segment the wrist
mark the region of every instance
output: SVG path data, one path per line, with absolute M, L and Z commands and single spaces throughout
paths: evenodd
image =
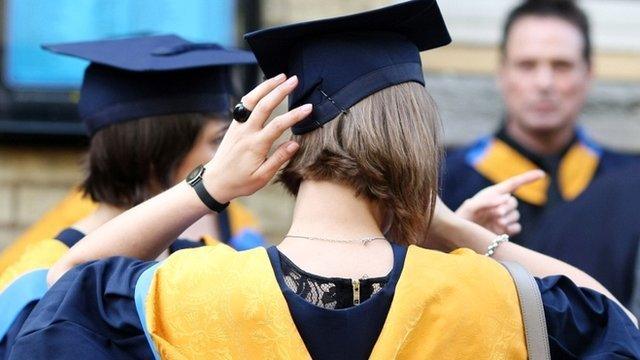
M 212 169 L 213 170 L 207 170 L 203 179 L 203 183 L 207 191 L 215 200 L 221 203 L 227 203 L 236 198 L 228 191 L 229 187 L 225 185 L 220 176 L 216 176 L 216 172 Z
M 209 183 L 209 189 L 205 183 L 205 175 L 212 170 L 205 168 L 202 164 L 193 170 L 187 177 L 185 181 L 188 185 L 192 187 L 201 202 L 210 210 L 218 213 L 223 211 L 228 206 L 229 202 L 221 199 L 227 197 L 221 189 L 225 189 L 225 187 Z

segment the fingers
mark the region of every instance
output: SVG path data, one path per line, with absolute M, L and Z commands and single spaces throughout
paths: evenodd
M 516 235 L 520 233 L 522 229 L 520 224 L 518 223 L 514 223 L 509 225 L 506 227 L 505 233 L 510 236 Z
M 504 226 L 507 226 L 514 223 L 518 222 L 520 218 L 520 214 L 518 210 L 514 210 L 500 218 L 499 222 Z
M 311 104 L 305 104 L 275 118 L 265 126 L 261 133 L 265 140 L 269 142 L 270 145 L 284 133 L 288 129 L 308 116 L 311 112 L 313 108 Z
M 281 144 L 275 152 L 269 157 L 265 161 L 255 172 L 254 175 L 266 183 L 272 178 L 275 174 L 295 153 L 299 148 L 299 144 L 293 141 L 288 141 L 288 142 Z
M 253 110 L 259 101 L 261 99 L 286 80 L 286 76 L 284 74 L 280 74 L 263 82 L 257 86 L 252 90 L 244 96 L 242 97 L 241 101 L 248 110 Z
M 499 216 L 503 216 L 508 213 L 518 208 L 518 203 L 517 199 L 513 196 L 509 195 L 507 199 L 504 203 L 497 207 Z
M 507 203 L 512 196 L 509 194 L 502 194 L 495 196 L 479 196 L 468 200 L 467 206 L 473 211 L 481 211 L 493 208 L 495 208 Z
M 518 188 L 524 185 L 534 182 L 543 178 L 547 175 L 541 170 L 531 170 L 519 175 L 510 178 L 493 186 L 495 190 L 501 193 L 511 193 L 515 192 Z
M 286 97 L 294 90 L 298 83 L 298 77 L 294 76 L 283 82 L 278 85 L 257 101 L 257 103 L 253 109 L 251 114 L 246 123 L 257 128 L 262 128 L 264 124 L 278 105 L 283 102 Z

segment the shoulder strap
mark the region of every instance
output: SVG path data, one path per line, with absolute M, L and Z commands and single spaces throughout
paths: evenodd
M 544 309 L 540 292 L 535 280 L 531 274 L 519 264 L 514 262 L 505 261 L 500 263 L 507 269 L 514 281 L 517 290 L 523 321 L 528 354 L 528 358 L 533 360 L 544 359 L 551 359 L 549 345 Z

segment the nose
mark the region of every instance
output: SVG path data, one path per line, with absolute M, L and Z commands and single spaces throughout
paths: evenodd
M 550 66 L 545 65 L 537 67 L 535 74 L 535 82 L 537 86 L 540 90 L 550 90 L 553 84 L 554 77 L 553 70 Z

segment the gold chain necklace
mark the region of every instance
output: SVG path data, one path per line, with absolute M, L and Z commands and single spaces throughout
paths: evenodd
M 378 240 L 388 240 L 384 237 L 366 237 L 359 239 L 354 240 L 334 239 L 318 237 L 303 236 L 287 234 L 285 237 L 294 238 L 304 239 L 308 240 L 321 241 L 336 243 L 340 243 L 351 244 L 360 242 L 362 246 L 366 246 L 373 241 Z

